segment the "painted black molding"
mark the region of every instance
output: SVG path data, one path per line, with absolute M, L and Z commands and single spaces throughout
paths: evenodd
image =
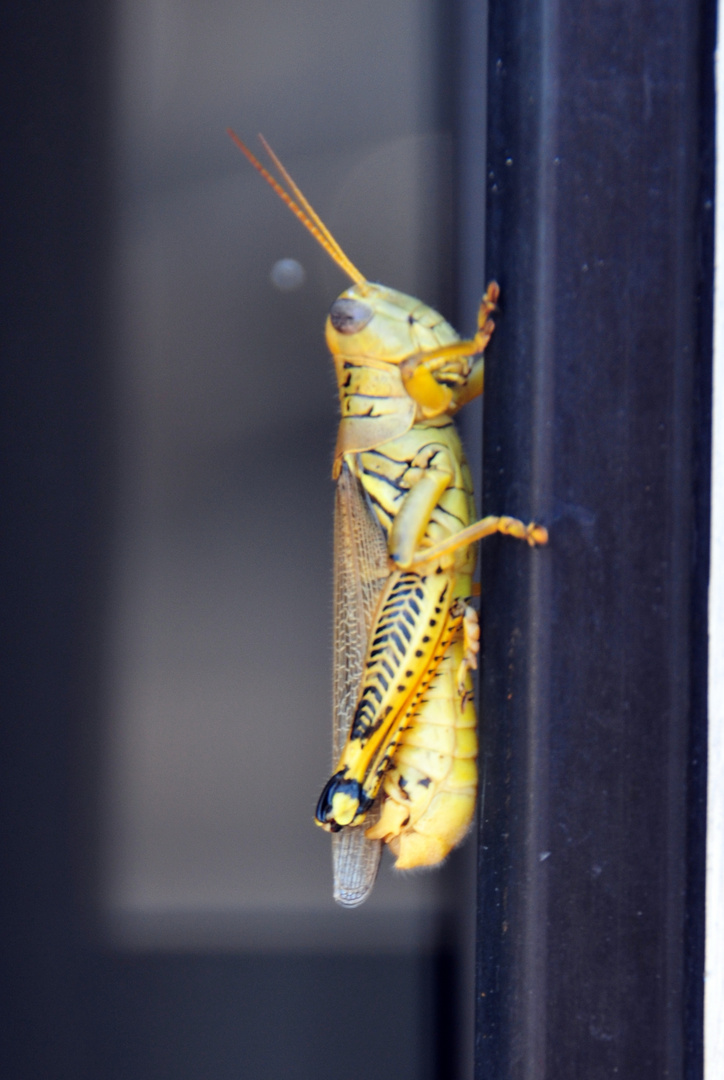
M 498 537 L 483 544 L 484 786 L 480 840 L 476 1075 L 482 1080 L 596 1080 L 613 1076 L 694 1080 L 701 1075 L 705 773 L 706 606 L 711 345 L 714 4 L 700 2 L 491 0 L 489 63 L 487 268 L 503 292 L 486 374 L 484 510 L 539 519 L 550 528 L 550 547 L 535 552 Z

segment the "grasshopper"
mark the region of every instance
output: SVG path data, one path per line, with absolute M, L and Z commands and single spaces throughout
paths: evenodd
M 438 313 L 415 298 L 367 280 L 346 255 L 261 135 L 261 141 L 287 191 L 231 130 L 228 135 L 353 283 L 332 304 L 326 323 L 326 339 L 337 374 L 341 415 L 333 468 L 336 482 L 334 620 L 333 749 L 336 766 L 317 803 L 316 823 L 333 834 L 334 898 L 344 906 L 354 907 L 366 898 L 374 883 L 383 843 L 394 853 L 398 870 L 439 864 L 464 837 L 473 819 L 477 785 L 477 727 L 472 678 L 479 652 L 478 616 L 471 604 L 477 540 L 501 532 L 535 545 L 548 542 L 545 527 L 506 516 L 488 516 L 476 522 L 470 472 L 453 419 L 458 410 L 483 392 L 484 352 L 493 332 L 498 285 L 490 282 L 481 303 L 475 337 L 464 341 Z

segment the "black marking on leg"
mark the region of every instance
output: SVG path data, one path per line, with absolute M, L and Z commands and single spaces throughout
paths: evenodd
M 374 800 L 365 796 L 362 786 L 358 780 L 347 779 L 347 769 L 345 768 L 332 776 L 325 786 L 318 801 L 315 816 L 317 821 L 324 825 L 328 825 L 332 831 L 339 831 L 342 827 L 331 817 L 333 797 L 338 793 L 347 794 L 358 803 L 354 821 L 369 810 Z

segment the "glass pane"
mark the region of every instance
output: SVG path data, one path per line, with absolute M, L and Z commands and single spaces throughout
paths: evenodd
M 433 4 L 429 1 L 245 5 L 220 1 L 125 0 L 120 6 L 115 77 L 117 194 L 114 313 L 122 463 L 108 708 L 105 907 L 117 940 L 153 943 L 226 943 L 252 947 L 411 945 L 424 941 L 441 898 L 440 874 L 394 877 L 386 866 L 369 903 L 353 919 L 332 905 L 329 838 L 312 824 L 313 806 L 330 769 L 330 686 L 333 487 L 330 472 L 336 425 L 336 390 L 322 334 L 326 311 L 348 282 L 228 140 L 229 124 L 249 143 L 261 129 L 362 273 L 435 303 L 439 293 L 440 249 L 448 237 L 450 143 L 437 126 Z M 275 285 L 274 268 L 285 258 L 302 267 L 288 289 Z

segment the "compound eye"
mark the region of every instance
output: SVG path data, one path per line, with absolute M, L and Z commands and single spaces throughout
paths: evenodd
M 340 333 L 348 335 L 358 332 L 371 320 L 373 313 L 372 309 L 362 302 L 352 298 L 339 298 L 333 304 L 330 310 L 330 320 L 334 328 Z

